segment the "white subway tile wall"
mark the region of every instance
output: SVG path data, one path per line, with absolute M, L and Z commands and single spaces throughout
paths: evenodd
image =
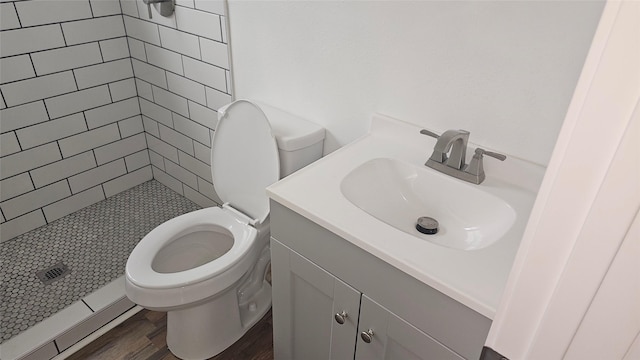
M 92 10 L 94 16 L 101 16 L 116 15 L 121 14 L 121 11 L 119 1 L 107 0 L 90 0 Z
M 62 23 L 62 27 L 66 43 L 70 45 L 119 37 L 126 36 L 121 14 L 114 16 L 102 17 L 86 20 Z M 53 0 L 54 3 L 60 0 Z
M 3 30 L 0 37 L 0 53 L 2 57 L 27 53 L 66 46 L 60 25 L 47 25 L 27 28 L 23 28 L 7 31 Z M 13 6 L 13 3 L 3 3 L 5 4 Z
M 108 84 L 111 96 L 113 101 L 115 102 L 133 97 L 135 97 L 137 93 L 135 80 L 132 78 L 120 81 L 111 83 Z
M 130 59 L 129 58 L 86 67 L 77 69 L 74 70 L 77 86 L 81 89 L 92 87 L 110 82 L 133 77 L 133 72 Z
M 78 90 L 71 70 L 64 72 L 8 83 L 0 85 L 0 89 L 8 106 L 13 106 L 44 99 L 49 97 L 72 92 Z
M 6 58 L 0 58 L 0 69 L 12 69 L 12 71 L 0 71 L 0 84 L 28 78 L 35 77 L 34 69 L 30 62 L 29 55 L 22 55 Z
M 125 157 L 126 166 L 128 171 L 136 170 L 144 167 L 150 164 L 149 153 L 146 149 Z
M 225 0 L 177 0 L 175 15 L 164 18 L 153 8 L 153 18 L 148 18 L 147 7 L 141 0 L 3 0 L 0 4 L 0 140 L 2 144 L 0 156 L 0 241 L 4 241 L 153 178 L 202 206 L 211 206 L 221 202 L 213 189 L 210 171 L 210 144 L 217 122 L 217 109 L 231 101 L 231 78 L 226 31 Z
M 16 133 L 9 133 L 5 134 L 0 134 L 0 152 L 7 155 L 15 153 L 20 151 L 20 145 L 15 134 Z
M 135 116 L 118 122 L 119 129 L 122 137 L 129 137 L 129 136 L 144 132 L 144 129 L 141 115 L 137 115 Z M 145 146 L 146 148 L 146 142 L 144 142 Z
M 114 179 L 103 184 L 104 191 L 106 196 L 109 197 L 128 189 L 129 189 L 145 181 L 153 176 L 151 168 L 147 162 L 146 166 L 134 171 L 129 170 L 130 172 L 123 176 Z M 148 151 L 143 152 L 148 155 Z
M 153 85 L 152 90 L 154 100 L 157 104 L 161 104 L 173 112 L 178 113 L 184 116 L 189 116 L 188 105 L 188 101 L 186 98 L 182 97 L 158 87 L 154 86 Z
M 130 57 L 127 39 L 121 37 L 113 39 L 101 41 L 99 43 L 102 54 L 105 62 L 107 61 Z M 103 0 L 98 2 L 101 3 L 105 2 L 107 0 Z
M 100 63 L 103 61 L 99 45 L 95 42 L 75 46 L 71 46 L 62 48 L 39 52 L 31 54 L 31 58 L 33 63 L 33 68 L 35 68 L 37 75 L 43 75 Z M 28 59 L 24 64 L 29 65 Z
M 21 27 L 19 22 L 15 8 L 12 4 L 0 3 L 0 30 L 7 30 Z
M 119 0 L 59 0 L 31 1 L 3 1 L 0 5 L 0 100 L 0 242 L 10 239 L 152 178 L 152 174 L 123 18 Z
M 22 27 L 55 23 L 74 20 L 91 18 L 92 14 L 90 5 L 88 1 L 62 0 L 57 1 L 24 1 L 15 3 Z

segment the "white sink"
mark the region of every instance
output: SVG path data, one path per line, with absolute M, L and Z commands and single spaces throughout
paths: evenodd
M 413 236 L 442 246 L 463 250 L 475 250 L 484 248 L 493 244 L 504 236 L 514 224 L 517 216 L 515 210 L 504 200 L 484 190 L 482 186 L 467 183 L 440 173 L 426 167 L 420 167 L 394 159 L 386 158 L 375 158 L 361 164 L 346 175 L 340 183 L 341 193 L 353 204 L 375 218 L 395 228 Z M 439 222 L 438 233 L 431 235 L 423 234 L 416 229 L 417 219 L 425 216 L 435 219 Z
M 420 133 L 421 127 L 381 115 L 374 114 L 369 132 L 357 140 L 329 154 L 322 159 L 268 187 L 267 191 L 272 200 L 294 211 L 368 253 L 489 318 L 493 318 L 499 303 L 544 173 L 544 168 L 510 155 L 504 162 L 486 160 L 484 166 L 487 177 L 483 183 L 476 185 L 445 175 L 424 165 L 437 141 Z M 439 232 L 434 235 L 424 235 L 415 230 L 416 219 L 423 216 L 431 216 L 439 221 Z M 481 144 L 468 143 L 468 149 L 474 149 Z M 468 161 L 473 154 L 470 150 L 467 154 Z

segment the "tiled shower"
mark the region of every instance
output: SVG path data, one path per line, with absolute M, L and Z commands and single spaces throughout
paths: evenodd
M 209 166 L 210 141 L 216 125 L 217 109 L 232 100 L 231 76 L 226 25 L 226 2 L 216 0 L 176 0 L 175 15 L 164 18 L 155 10 L 151 19 L 142 0 L 3 0 L 0 4 L 0 156 L 0 234 L 3 251 L 13 242 L 29 238 L 27 233 L 44 225 L 51 227 L 71 214 L 142 184 L 153 179 L 199 206 L 210 206 L 220 202 L 214 191 Z M 37 264 L 43 268 L 52 264 Z

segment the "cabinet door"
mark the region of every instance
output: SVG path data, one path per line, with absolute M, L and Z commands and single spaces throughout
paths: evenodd
M 355 360 L 394 359 L 412 360 L 416 359 L 447 360 L 457 360 L 464 359 L 431 337 L 395 315 L 363 294 L 362 299 Z M 362 335 L 362 333 L 370 332 L 370 342 L 366 342 Z
M 359 311 L 360 293 L 311 262 L 273 239 L 271 243 L 272 265 L 274 352 L 275 358 L 280 360 L 293 359 L 353 359 Z M 336 319 L 334 315 L 344 313 L 341 317 L 345 319 L 341 325 Z

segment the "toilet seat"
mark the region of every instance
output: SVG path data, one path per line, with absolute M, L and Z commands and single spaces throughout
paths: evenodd
M 144 304 L 148 307 L 174 306 L 202 300 L 220 292 L 239 280 L 250 269 L 254 258 L 247 253 L 255 249 L 252 245 L 256 238 L 257 230 L 229 209 L 225 208 L 212 207 L 199 210 L 176 217 L 158 226 L 145 236 L 134 249 L 126 265 L 127 293 L 134 302 Z M 233 244 L 227 252 L 212 261 L 187 270 L 170 273 L 156 272 L 152 266 L 155 256 L 167 245 L 194 231 L 205 231 L 212 228 L 225 229 L 233 236 Z M 190 291 L 183 291 L 187 285 Z
M 213 137 L 211 152 L 211 169 L 213 182 L 216 193 L 222 201 L 229 204 L 249 217 L 263 223 L 269 213 L 269 199 L 264 189 L 280 179 L 280 167 L 278 146 L 269 121 L 263 111 L 253 102 L 246 100 L 238 100 L 219 110 L 219 119 Z

